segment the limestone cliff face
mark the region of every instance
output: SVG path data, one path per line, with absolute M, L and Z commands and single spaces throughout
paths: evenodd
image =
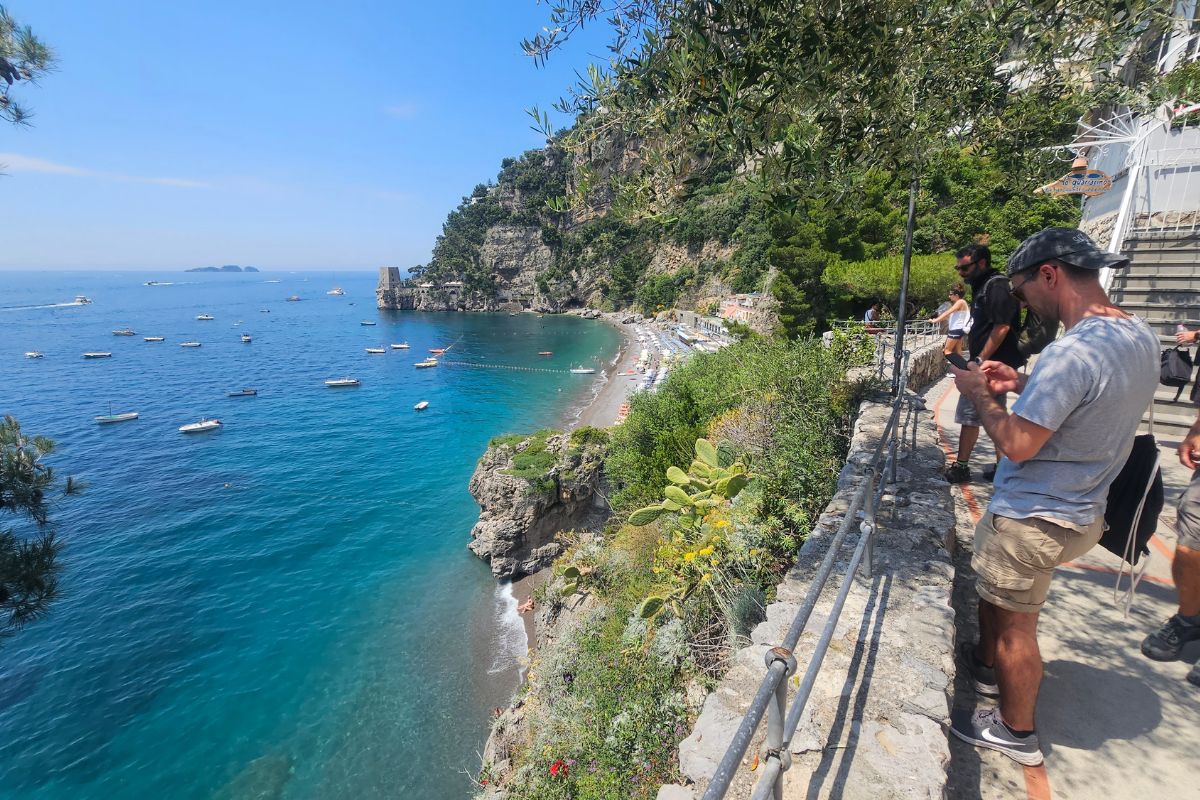
M 481 507 L 479 519 L 471 533 L 470 550 L 489 563 L 495 577 L 518 577 L 536 572 L 550 564 L 564 549 L 557 535 L 564 530 L 590 528 L 604 522 L 608 506 L 602 497 L 604 445 L 575 442 L 566 434 L 547 436 L 534 435 L 519 441 L 512 437 L 489 448 L 479 462 L 467 488 Z M 551 464 L 544 468 L 530 468 L 530 462 Z

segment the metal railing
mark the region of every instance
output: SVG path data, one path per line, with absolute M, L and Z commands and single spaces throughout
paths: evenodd
M 783 790 L 782 775 L 791 766 L 790 743 L 809 699 L 855 577 L 861 566 L 867 579 L 872 577 L 873 550 L 880 504 L 886 483 L 896 481 L 900 452 L 907 450 L 906 459 L 916 448 L 917 422 L 925 401 L 907 391 L 907 376 L 911 351 L 904 350 L 898 388 L 886 426 L 864 473 L 865 479 L 855 493 L 782 643 L 765 653 L 766 675 L 706 790 L 702 800 L 723 799 L 765 714 L 767 721 L 766 739 L 760 751 L 762 771 L 751 796 L 755 800 L 771 797 L 781 800 Z M 858 525 L 860 536 L 830 612 L 790 708 L 787 703 L 787 681 L 799 669 L 794 652 L 834 568 L 839 551 L 862 511 L 862 519 Z M 912 434 L 909 444 L 908 429 Z
M 897 342 L 897 322 L 893 319 L 874 322 L 869 325 L 860 321 L 832 321 L 831 330 L 846 336 L 872 341 L 874 349 L 871 365 L 873 369 L 881 379 L 892 362 L 889 356 L 895 349 Z M 943 341 L 948 330 L 945 323 L 935 324 L 925 320 L 907 322 L 904 328 L 903 345 L 906 351 L 910 352 L 924 347 L 930 344 Z

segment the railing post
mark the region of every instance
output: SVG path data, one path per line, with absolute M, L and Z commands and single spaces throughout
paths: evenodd
M 868 539 L 864 555 L 864 576 L 869 580 L 873 578 L 873 566 L 874 536 L 876 528 L 876 494 L 875 480 L 878 474 L 874 468 L 870 468 L 867 477 L 867 493 L 865 501 L 864 518 L 860 526 L 860 536 L 866 536 Z
M 787 681 L 797 670 L 797 662 L 791 651 L 782 647 L 776 647 L 767 652 L 764 659 L 768 670 L 777 660 L 785 665 L 784 677 L 778 684 L 768 708 L 767 725 L 767 735 L 760 752 L 760 760 L 764 768 L 763 775 L 753 793 L 755 797 L 764 797 L 768 788 L 774 800 L 783 800 L 782 776 L 791 766 L 790 752 L 784 745 L 787 704 Z

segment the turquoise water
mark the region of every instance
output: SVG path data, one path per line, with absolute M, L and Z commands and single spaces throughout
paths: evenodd
M 492 435 L 560 423 L 595 387 L 595 377 L 566 373 L 572 363 L 599 364 L 616 353 L 618 334 L 607 326 L 575 318 L 377 311 L 373 274 L 288 274 L 0 273 L 0 413 L 18 415 L 26 431 L 57 439 L 54 466 L 87 482 L 86 494 L 60 503 L 53 515 L 66 542 L 62 596 L 49 617 L 0 644 L 0 796 L 7 798 L 461 798 L 468 794 L 493 707 L 505 703 L 516 686 L 524 636 L 501 618 L 510 604 L 484 564 L 465 550 L 478 509 L 465 489 L 476 460 Z M 412 366 L 428 349 L 453 342 L 453 360 L 556 368 L 559 372 Z M 205 416 L 222 419 L 222 430 L 188 437 L 176 428 Z M 104 427 L 91 421 L 111 411 L 139 411 L 141 419 Z M 406 340 L 412 349 L 373 357 L 363 349 Z M 327 389 L 325 378 L 359 377 L 359 389 Z M 94 305 L 54 307 L 78 294 L 89 295 Z M 257 387 L 258 397 L 226 398 L 227 390 Z M 83 360 L 85 350 L 112 350 L 112 359 Z M 138 335 L 118 338 L 110 330 L 129 326 Z M 344 298 L 324 294 L 334 284 L 347 289 Z M 204 343 L 196 350 L 177 346 L 190 338 Z M 149 276 L 175 285 L 146 287 Z

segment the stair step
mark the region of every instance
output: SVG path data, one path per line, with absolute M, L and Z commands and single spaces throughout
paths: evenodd
M 1200 307 L 1200 288 L 1174 287 L 1148 287 L 1144 288 L 1132 287 L 1122 287 L 1119 291 L 1122 305 L 1133 305 L 1160 306 L 1166 308 L 1172 308 L 1184 305 Z
M 1170 274 L 1156 273 L 1134 274 L 1120 274 L 1114 275 L 1111 291 L 1116 292 L 1135 290 L 1156 289 L 1195 289 L 1200 290 L 1200 264 L 1196 268 L 1186 273 L 1174 273 Z
M 1126 252 L 1155 249 L 1200 247 L 1200 231 L 1185 229 L 1184 230 L 1149 232 L 1133 232 L 1127 237 L 1122 250 Z
M 1193 264 L 1200 258 L 1200 248 L 1173 248 L 1167 249 L 1136 251 L 1126 253 L 1133 265 L 1174 264 Z

